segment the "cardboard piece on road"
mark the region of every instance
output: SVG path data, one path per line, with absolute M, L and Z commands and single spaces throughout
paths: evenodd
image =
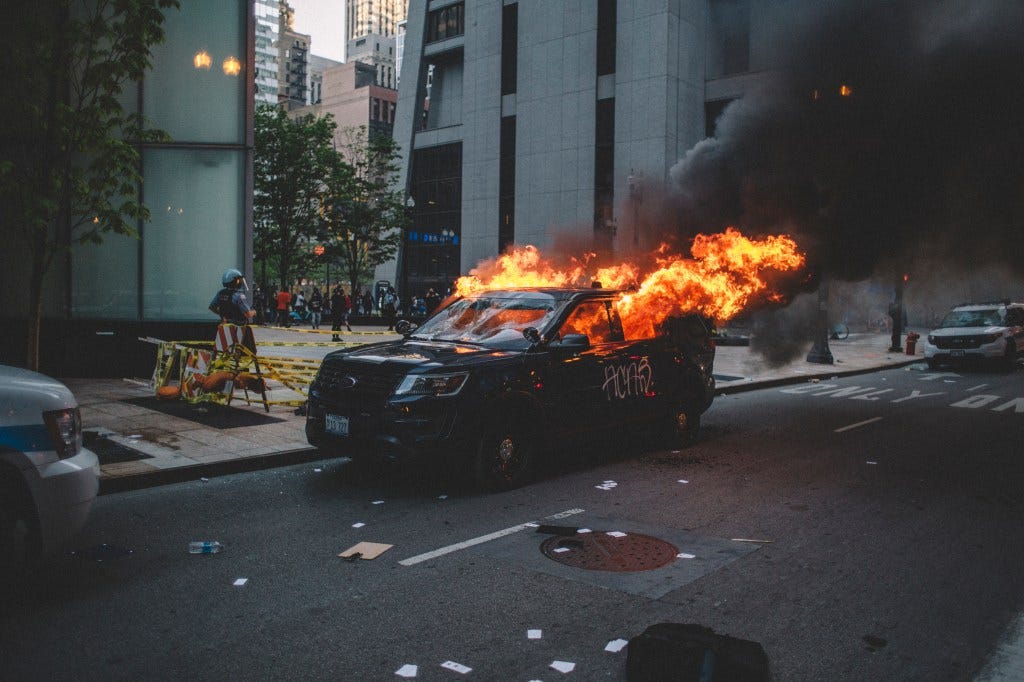
M 412 678 L 417 676 L 418 670 L 418 666 L 411 664 L 405 664 L 399 669 L 395 673 L 396 676 L 407 678 Z
M 348 559 L 359 553 L 360 559 L 372 560 L 393 547 L 393 545 L 363 541 L 357 544 L 339 554 L 338 557 Z
M 551 663 L 549 667 L 563 673 L 567 673 L 572 672 L 575 668 L 575 663 L 563 661 L 556 660 Z
M 614 640 L 609 641 L 604 650 L 604 651 L 609 652 L 616 653 L 621 651 L 628 644 L 627 640 L 619 638 Z

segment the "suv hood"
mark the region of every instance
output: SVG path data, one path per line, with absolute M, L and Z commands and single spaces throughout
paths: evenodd
M 499 358 L 513 357 L 522 354 L 517 351 L 507 351 L 484 348 L 480 346 L 450 342 L 437 342 L 413 340 L 400 341 L 378 344 L 332 353 L 328 357 L 349 362 L 356 362 L 383 366 L 395 372 L 406 372 L 418 367 L 430 368 L 455 367 L 466 367 Z
M 969 335 L 981 335 L 998 333 L 1002 333 L 1006 328 L 1001 326 L 990 326 L 980 327 L 959 327 L 941 328 L 931 331 L 930 334 L 939 337 L 949 337 Z

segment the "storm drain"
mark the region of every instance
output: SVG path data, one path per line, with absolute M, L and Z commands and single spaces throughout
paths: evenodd
M 572 567 L 597 571 L 624 572 L 637 572 L 658 569 L 675 561 L 679 552 L 675 546 L 661 539 L 644 534 L 597 531 L 581 533 L 570 536 L 556 536 L 544 540 L 540 547 L 542 553 L 554 561 Z

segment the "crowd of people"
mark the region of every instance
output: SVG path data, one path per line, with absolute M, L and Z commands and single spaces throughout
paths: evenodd
M 332 332 L 338 332 L 344 327 L 351 332 L 350 320 L 352 316 L 366 316 L 379 315 L 387 325 L 389 330 L 393 330 L 399 315 L 414 319 L 423 319 L 433 312 L 441 303 L 442 297 L 432 287 L 422 296 L 413 296 L 403 302 L 394 287 L 381 287 L 376 300 L 369 289 L 356 289 L 351 296 L 341 284 L 322 291 L 316 284 L 308 291 L 304 288 L 281 288 L 278 292 L 268 285 L 258 285 L 254 288 L 252 305 L 253 323 L 288 327 L 308 324 L 313 329 L 320 329 L 321 325 L 330 323 Z M 339 335 L 334 333 L 333 340 L 340 340 Z

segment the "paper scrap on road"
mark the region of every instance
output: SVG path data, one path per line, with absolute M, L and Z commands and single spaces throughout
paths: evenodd
M 320 473 L 322 472 L 322 468 L 315 468 L 313 469 L 314 473 Z
M 677 482 L 681 484 L 687 484 L 690 482 L 687 480 L 683 479 L 679 479 Z
M 442 662 L 441 667 L 457 672 L 461 674 L 466 674 L 471 672 L 472 668 L 456 662 L 452 661 L 447 661 L 443 663 Z
M 628 643 L 628 641 L 620 638 L 608 642 L 604 650 L 607 652 L 616 653 L 620 652 Z
M 380 505 L 385 503 L 385 501 L 383 500 L 376 500 L 371 502 L 374 505 Z
M 570 551 L 570 548 L 564 547 L 560 547 L 553 549 L 552 552 L 557 553 L 562 553 Z
M 366 524 L 362 522 L 358 522 L 354 524 L 352 524 L 352 528 L 361 528 L 365 526 Z
M 202 477 L 199 479 L 203 482 L 208 482 L 209 480 L 210 479 L 206 477 Z
M 396 676 L 407 678 L 412 678 L 417 676 L 418 670 L 418 666 L 411 664 L 406 664 L 394 672 Z
M 572 672 L 575 668 L 575 663 L 555 660 L 550 665 L 550 667 L 558 671 L 563 673 L 567 673 Z
M 233 586 L 238 587 L 244 586 L 248 582 L 248 578 L 238 578 L 233 582 Z
M 577 534 L 585 534 L 590 533 L 593 531 L 591 529 L 587 528 L 581 528 L 576 531 Z
M 693 554 L 685 553 L 679 553 L 678 555 L 677 553 L 677 558 L 684 559 L 693 559 L 697 557 Z
M 617 482 L 611 480 L 607 480 L 602 482 L 602 484 L 593 486 L 596 488 L 603 490 L 610 490 L 617 486 Z
M 375 558 L 393 547 L 393 545 L 363 541 L 357 544 L 339 554 L 338 557 L 345 558 L 349 558 L 358 553 L 361 559 L 370 560 Z
M 610 531 L 606 533 L 606 534 L 612 537 L 619 538 L 624 537 L 628 534 L 620 531 Z
M 528 639 L 533 640 L 542 639 L 542 629 L 527 629 L 527 635 Z

